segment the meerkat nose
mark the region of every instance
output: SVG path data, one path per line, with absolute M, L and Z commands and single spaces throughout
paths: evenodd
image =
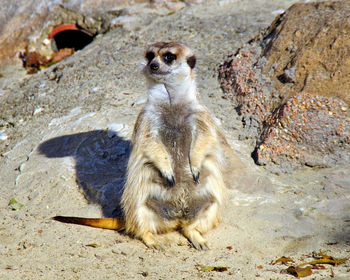
M 150 66 L 151 70 L 158 70 L 159 68 L 159 64 L 157 63 L 151 63 Z

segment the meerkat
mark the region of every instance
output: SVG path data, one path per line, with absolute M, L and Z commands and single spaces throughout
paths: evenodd
M 119 230 L 125 229 L 126 232 L 142 240 L 148 247 L 157 248 L 163 247 L 157 242 L 157 234 L 178 230 L 188 239 L 195 248 L 200 250 L 209 248 L 208 244 L 202 235 L 216 226 L 221 221 L 220 210 L 224 202 L 227 186 L 235 182 L 228 182 L 232 177 L 237 160 L 214 118 L 210 114 L 206 107 L 200 104 L 193 70 L 196 64 L 196 57 L 188 47 L 180 43 L 168 43 L 160 42 L 152 45 L 147 48 L 143 65 L 143 71 L 148 83 L 148 96 L 147 103 L 138 116 L 132 136 L 132 149 L 127 169 L 127 176 L 124 191 L 122 195 L 121 204 L 124 214 L 124 218 L 108 218 L 94 219 L 57 216 L 53 218 L 58 221 Z

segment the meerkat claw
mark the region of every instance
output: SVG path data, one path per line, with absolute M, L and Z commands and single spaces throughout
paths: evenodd
M 163 252 L 165 251 L 165 248 L 161 245 L 157 243 L 150 245 L 145 245 L 150 249 L 152 249 Z
M 171 178 L 167 177 L 166 178 L 166 179 L 168 186 L 173 187 L 175 184 L 175 180 L 174 176 L 171 176 Z
M 196 173 L 194 173 L 193 176 L 194 181 L 198 184 L 199 184 L 200 172 Z
M 201 242 L 194 240 L 190 240 L 191 244 L 192 247 L 198 250 L 210 250 L 210 248 L 207 242 L 206 241 L 202 242 Z

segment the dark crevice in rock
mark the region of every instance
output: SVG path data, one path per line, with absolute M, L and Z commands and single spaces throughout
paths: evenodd
M 57 33 L 53 38 L 55 46 L 55 49 L 59 50 L 62 49 L 68 48 L 73 49 L 76 51 L 83 49 L 86 46 L 92 42 L 94 37 L 90 34 L 83 30 L 64 30 L 64 31 Z

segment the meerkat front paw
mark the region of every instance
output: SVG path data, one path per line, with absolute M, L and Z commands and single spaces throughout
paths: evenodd
M 166 181 L 166 182 L 169 187 L 173 187 L 174 186 L 176 182 L 175 183 L 175 178 L 172 171 L 168 172 L 164 171 L 160 171 L 162 176 Z
M 191 170 L 192 176 L 194 180 L 197 184 L 199 184 L 200 174 L 200 168 L 198 167 L 191 166 Z
M 157 143 L 153 143 L 153 149 L 155 150 L 150 150 L 150 147 L 143 152 L 145 152 L 145 156 L 147 160 L 147 164 L 152 163 L 156 169 L 160 172 L 161 177 L 165 179 L 164 181 L 167 185 L 171 187 L 175 185 L 175 179 L 174 172 L 172 167 L 172 163 L 170 155 L 168 155 L 166 150 L 165 149 L 161 144 Z
M 193 179 L 197 184 L 199 183 L 201 166 L 202 161 L 202 157 L 196 153 L 198 151 L 192 151 L 189 158 L 190 168 L 192 175 Z
M 196 171 L 198 172 L 192 172 L 192 174 L 194 181 L 198 184 L 199 184 L 200 172 L 201 171 Z
M 174 175 L 170 175 L 172 176 L 164 176 L 165 180 L 166 178 L 167 184 L 167 185 L 171 187 L 175 185 L 175 179 Z

